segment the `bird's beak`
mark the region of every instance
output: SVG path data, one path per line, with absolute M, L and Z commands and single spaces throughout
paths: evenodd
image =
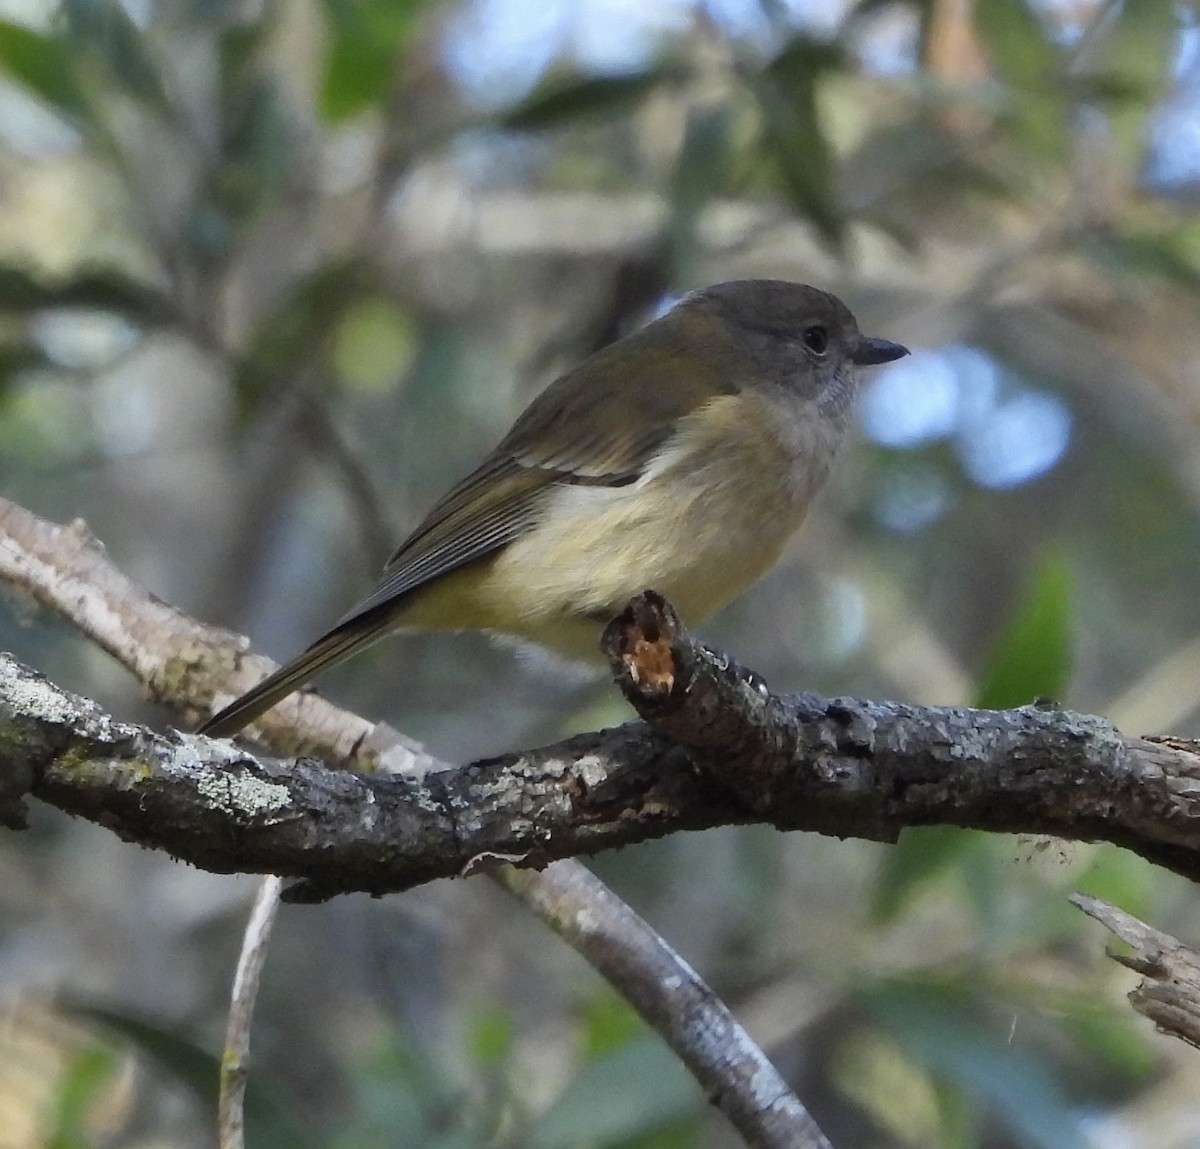
M 884 339 L 860 336 L 858 343 L 851 355 L 851 359 L 856 365 L 863 366 L 878 365 L 896 360 L 910 353 L 907 347 Z

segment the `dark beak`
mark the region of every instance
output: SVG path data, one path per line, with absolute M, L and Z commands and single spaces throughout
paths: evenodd
M 884 339 L 860 336 L 857 346 L 850 357 L 856 365 L 863 366 L 878 365 L 893 361 L 909 354 L 909 350 L 905 346 Z

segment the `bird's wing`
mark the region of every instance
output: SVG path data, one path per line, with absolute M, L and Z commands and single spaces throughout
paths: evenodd
M 445 574 L 496 551 L 535 527 L 547 489 L 557 485 L 621 486 L 637 480 L 683 418 L 715 396 L 737 390 L 737 362 L 727 354 L 728 345 L 692 325 L 689 315 L 677 313 L 669 324 L 654 323 L 593 356 L 554 383 L 528 407 L 490 457 L 439 501 L 389 560 L 377 589 L 300 655 L 213 717 L 199 731 L 215 736 L 231 735 L 318 673 L 340 663 L 388 632 L 396 600 Z
M 484 463 L 452 489 L 434 507 L 392 556 L 375 591 L 335 625 L 341 626 L 453 570 L 492 553 L 529 531 L 536 523 L 546 489 L 558 485 L 621 486 L 635 481 L 672 433 L 679 419 L 718 393 L 731 391 L 734 385 L 717 379 L 717 362 L 696 365 L 695 350 L 671 328 L 653 324 L 609 349 L 602 350 L 553 384 L 534 401 Z

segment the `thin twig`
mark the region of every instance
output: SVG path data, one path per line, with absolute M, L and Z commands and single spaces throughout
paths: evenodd
M 1090 895 L 1075 893 L 1069 900 L 1079 909 L 1104 925 L 1130 949 L 1128 953 L 1110 949 L 1109 956 L 1119 963 L 1142 975 L 1144 980 L 1127 995 L 1134 1009 L 1155 1023 L 1159 1030 L 1200 1048 L 1200 951 L 1161 931 L 1147 925 L 1119 908 Z
M 506 866 L 495 872 L 496 881 L 518 897 L 607 979 L 679 1056 L 711 1102 L 723 1112 L 752 1149 L 833 1149 L 815 1122 L 769 1060 L 707 984 L 667 942 L 582 865 L 555 863 L 539 873 Z
M 244 934 L 233 986 L 219 1077 L 218 1116 L 218 1149 L 244 1149 L 244 1097 L 247 1078 L 252 1017 L 282 889 L 282 879 L 272 875 L 263 879 L 259 886 Z

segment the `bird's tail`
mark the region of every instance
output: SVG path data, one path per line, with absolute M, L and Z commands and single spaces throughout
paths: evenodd
M 213 737 L 231 737 L 282 699 L 308 682 L 322 672 L 339 664 L 385 635 L 392 629 L 390 612 L 378 611 L 358 616 L 333 629 L 296 657 L 202 724 L 195 733 Z

